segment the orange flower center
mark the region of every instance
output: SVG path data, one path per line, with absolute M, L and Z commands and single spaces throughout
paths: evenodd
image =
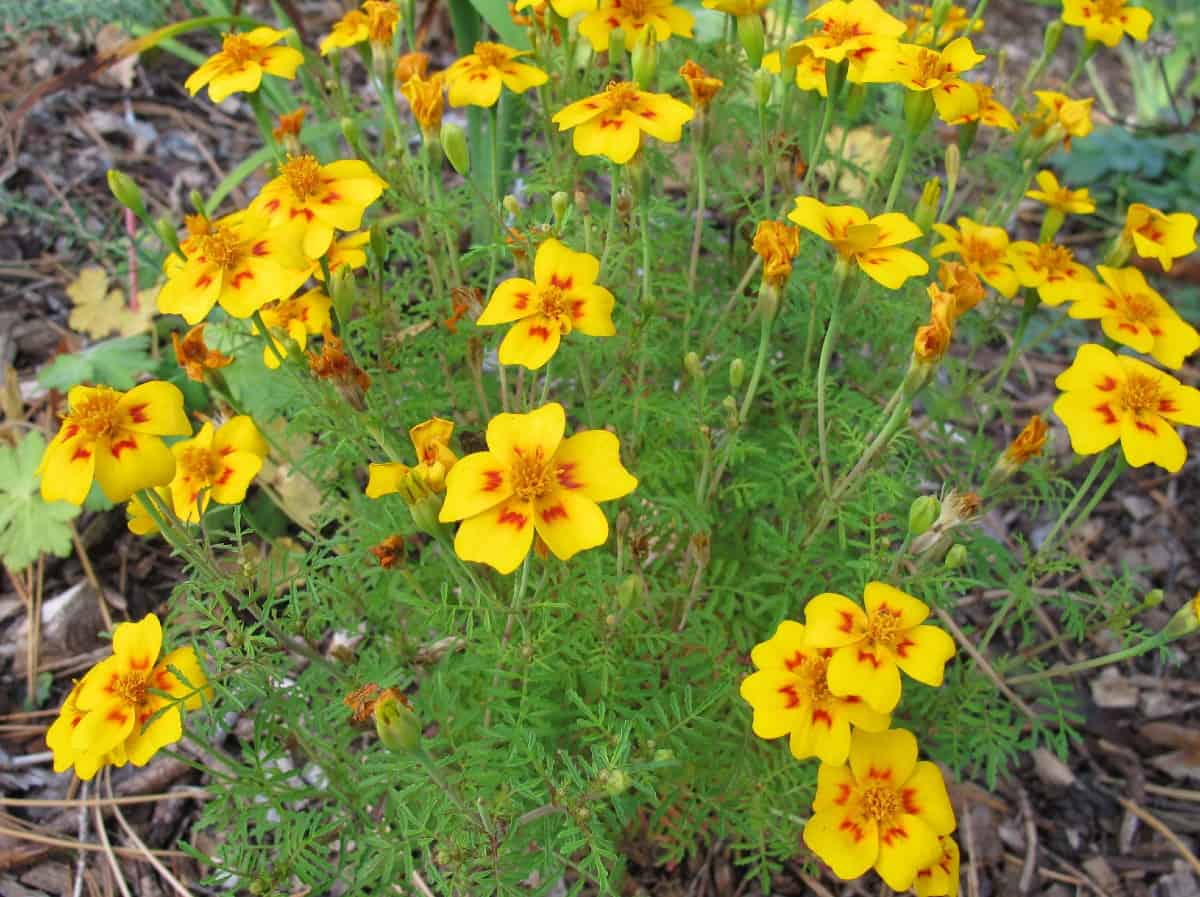
M 1039 244 L 1037 255 L 1034 263 L 1034 267 L 1050 272 L 1059 272 L 1068 270 L 1073 262 L 1073 256 L 1070 250 L 1052 243 Z
M 221 472 L 222 466 L 219 455 L 211 449 L 198 447 L 188 447 L 181 452 L 178 461 L 179 467 L 184 476 L 188 479 L 204 483 L 212 483 Z
M 219 228 L 200 238 L 200 254 L 213 264 L 225 270 L 231 270 L 235 268 L 244 256 L 244 246 L 242 241 L 230 230 Z
M 304 203 L 317 192 L 321 185 L 321 173 L 320 164 L 314 156 L 306 154 L 298 157 L 289 155 L 287 160 L 281 168 L 280 173 L 297 200 Z
M 1159 226 L 1157 221 L 1151 216 L 1147 221 L 1136 229 L 1136 232 L 1152 242 L 1157 243 L 1162 243 L 1165 237 L 1165 233 Z
M 1124 295 L 1125 316 L 1130 320 L 1135 322 L 1146 323 L 1157 318 L 1157 309 L 1150 297 L 1144 294 L 1136 293 Z
M 480 42 L 475 45 L 475 55 L 478 59 L 480 64 L 485 67 L 497 67 L 509 61 L 509 54 L 503 46 L 494 43 Z
M 145 702 L 147 694 L 147 679 L 144 675 L 136 673 L 130 673 L 118 678 L 113 689 L 118 696 L 127 704 L 133 706 L 138 706 Z
M 901 799 L 894 788 L 885 786 L 876 786 L 866 790 L 862 797 L 861 805 L 864 815 L 878 822 L 883 823 L 898 814 L 902 808 Z
M 656 4 L 651 0 L 626 0 L 621 5 L 621 10 L 626 17 L 636 20 L 641 20 L 648 16 Z
M 114 390 L 101 387 L 77 407 L 72 409 L 66 420 L 79 427 L 82 432 L 92 439 L 111 436 L 119 427 L 118 417 L 116 408 L 121 395 Z
M 942 62 L 940 54 L 934 51 L 922 49 L 917 55 L 916 66 L 912 79 L 914 83 L 921 84 L 933 80 L 940 80 L 946 72 L 946 67 Z
M 878 644 L 890 646 L 897 640 L 900 632 L 900 620 L 899 615 L 888 609 L 882 608 L 870 616 L 867 627 L 867 635 L 868 639 Z
M 832 697 L 828 688 L 827 675 L 827 669 L 830 658 L 825 656 L 820 656 L 810 660 L 805 664 L 804 669 L 808 677 L 806 685 L 812 701 L 816 705 L 829 701 Z
M 223 37 L 222 49 L 221 53 L 228 58 L 230 62 L 237 66 L 242 66 L 256 57 L 260 48 L 241 35 L 235 34 L 228 34 Z
M 980 238 L 964 236 L 962 242 L 962 256 L 967 263 L 982 266 L 990 265 L 1001 259 L 1004 254 L 1003 250 Z
M 552 491 L 555 485 L 554 466 L 546 463 L 542 448 L 539 447 L 531 456 L 518 452 L 511 469 L 514 496 L 523 501 L 531 501 L 543 497 Z
M 552 285 L 539 288 L 538 295 L 540 313 L 553 320 L 566 315 L 567 308 L 563 291 L 557 286 Z
M 829 19 L 823 25 L 823 33 L 830 44 L 837 45 L 862 35 L 862 31 L 858 22 L 846 19 L 842 20 Z
M 610 82 L 607 86 L 605 92 L 605 100 L 608 104 L 612 114 L 618 114 L 631 108 L 639 102 L 640 94 L 636 84 L 628 82 Z
M 211 225 L 209 219 L 199 214 L 185 216 L 184 223 L 189 237 L 196 237 L 203 236 L 209 233 L 211 229 Z
M 1124 11 L 1125 0 L 1098 0 L 1096 7 L 1102 21 L 1107 22 L 1118 20 Z
M 1162 397 L 1162 389 L 1157 379 L 1141 374 L 1131 374 L 1121 388 L 1119 400 L 1124 409 L 1136 415 L 1149 411 L 1157 411 Z

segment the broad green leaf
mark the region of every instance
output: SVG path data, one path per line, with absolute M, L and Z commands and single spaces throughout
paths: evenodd
M 499 35 L 501 42 L 519 49 L 527 49 L 529 44 L 524 30 L 514 23 L 509 12 L 506 0 L 470 0 L 472 4 L 480 15 L 495 31 Z
M 46 441 L 40 432 L 31 430 L 16 447 L 0 446 L 0 558 L 11 570 L 19 570 L 33 563 L 43 551 L 62 557 L 69 554 L 72 546 L 71 530 L 68 524 L 80 513 L 80 508 L 64 502 L 45 502 L 40 495 L 36 471 L 46 447 Z
M 149 356 L 149 335 L 143 335 L 114 339 L 98 343 L 79 352 L 58 357 L 39 371 L 38 380 L 43 387 L 64 391 L 81 383 L 100 383 L 119 389 L 128 389 L 134 386 L 138 375 L 153 370 L 155 362 Z

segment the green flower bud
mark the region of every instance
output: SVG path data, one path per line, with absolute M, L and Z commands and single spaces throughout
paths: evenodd
M 602 770 L 597 777 L 598 783 L 606 794 L 611 797 L 616 797 L 628 790 L 632 783 L 631 777 L 625 772 L 619 769 Z
M 966 547 L 960 543 L 955 543 L 948 551 L 944 560 L 944 565 L 947 570 L 953 570 L 958 568 L 965 564 L 968 556 Z
M 934 114 L 935 108 L 932 91 L 905 91 L 904 106 L 905 119 L 909 134 L 914 137 L 924 132 Z
M 645 594 L 645 582 L 639 574 L 632 574 L 622 581 L 617 594 L 617 604 L 622 608 L 629 608 Z
M 961 171 L 962 150 L 956 145 L 952 145 L 947 148 L 945 156 L 945 165 L 947 177 L 947 188 L 952 194 L 956 191 L 958 181 Z
M 562 191 L 558 191 L 553 194 L 551 198 L 551 205 L 555 220 L 555 229 L 561 231 L 565 221 L 565 217 L 570 207 L 570 198 L 566 192 Z
M 935 177 L 928 180 L 923 187 L 922 194 L 914 211 L 913 220 L 921 230 L 927 232 L 936 218 L 939 209 L 942 190 L 940 179 Z
M 746 366 L 744 361 L 740 356 L 731 361 L 729 369 L 729 377 L 730 387 L 734 390 L 738 390 L 741 386 L 744 379 Z
M 642 90 L 652 90 L 654 85 L 657 72 L 658 58 L 658 46 L 653 29 L 648 27 L 644 29 L 640 38 L 632 53 L 632 71 L 634 80 Z
M 777 314 L 780 300 L 778 288 L 764 279 L 760 286 L 755 310 L 762 320 L 773 321 Z
M 460 126 L 452 122 L 443 122 L 440 133 L 440 141 L 444 155 L 458 174 L 465 177 L 470 172 L 470 156 L 465 133 Z
M 118 202 L 144 220 L 148 217 L 140 188 L 132 178 L 117 169 L 110 169 L 106 172 L 109 189 Z
M 746 52 L 751 69 L 759 69 L 763 54 L 765 38 L 762 18 L 758 13 L 737 17 L 737 32 L 739 41 Z
M 689 376 L 698 381 L 703 380 L 705 375 L 703 369 L 699 356 L 695 351 L 690 351 L 684 356 L 683 365 L 685 370 Z
M 734 429 L 738 426 L 739 418 L 739 413 L 737 401 L 732 395 L 727 395 L 722 402 L 722 407 L 726 416 L 726 426 L 730 429 Z
M 174 251 L 181 252 L 175 226 L 169 218 L 161 217 L 154 222 L 154 230 L 159 237 L 163 244 L 169 247 Z
M 208 219 L 208 213 L 206 209 L 206 204 L 203 195 L 197 190 L 193 190 L 189 192 L 189 200 L 197 214 L 198 214 Z
M 517 219 L 521 214 L 522 210 L 519 200 L 512 194 L 507 194 L 502 199 L 501 204 L 505 211 L 510 215 Z
M 377 263 L 382 265 L 387 255 L 387 244 L 382 226 L 377 222 L 372 224 L 369 230 L 369 243 L 371 251 L 374 256 Z
M 1172 617 L 1162 631 L 1162 635 L 1169 639 L 1179 638 L 1191 634 L 1200 628 L 1200 592 L 1197 595 L 1183 605 Z
M 373 713 L 376 730 L 381 742 L 390 750 L 401 753 L 410 753 L 420 749 L 421 727 L 419 720 L 405 696 L 391 688 L 382 691 L 375 703 Z
M 654 762 L 664 763 L 673 761 L 675 759 L 675 755 L 672 750 L 665 748 L 660 748 L 654 751 L 653 758 Z
M 344 322 L 349 321 L 351 310 L 357 298 L 357 289 L 355 277 L 349 266 L 343 266 L 330 273 L 330 282 L 325 286 L 332 301 L 333 307 L 339 321 Z
M 1065 28 L 1065 24 L 1061 18 L 1056 18 L 1047 24 L 1044 32 L 1043 45 L 1043 56 L 1048 59 L 1054 55 L 1060 44 Z
M 867 84 L 851 83 L 847 89 L 844 106 L 845 121 L 855 120 L 861 113 L 867 97 Z
M 937 519 L 940 513 L 941 506 L 937 497 L 930 495 L 923 495 L 914 500 L 910 506 L 908 524 L 908 533 L 910 537 L 917 537 L 928 531 Z
M 771 96 L 775 79 L 773 75 L 764 69 L 759 68 L 754 73 L 752 78 L 753 92 L 759 107 L 764 107 L 769 103 Z

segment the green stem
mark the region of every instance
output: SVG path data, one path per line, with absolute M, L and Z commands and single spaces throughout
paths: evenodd
M 247 95 L 248 102 L 252 110 L 266 147 L 270 148 L 277 161 L 281 161 L 284 156 L 274 136 L 274 124 L 271 116 L 265 105 L 264 99 L 259 91 L 255 91 Z
M 1055 666 L 1039 672 L 1020 675 L 1007 680 L 1007 684 L 1012 686 L 1061 677 L 1138 657 L 1169 643 L 1173 639 L 1169 633 L 1158 632 L 1139 643 L 1124 649 L 1075 663 Z
M 251 316 L 259 332 L 263 337 L 272 353 L 279 362 L 281 366 L 285 363 L 286 357 L 281 351 L 275 340 L 271 337 L 269 329 L 262 317 L 260 310 L 255 310 Z
M 1040 302 L 1037 292 L 1032 288 L 1026 288 L 1025 298 L 1018 324 L 1013 334 L 1013 339 L 1008 353 L 997 375 L 991 392 L 989 404 L 995 401 L 1001 395 L 1007 377 L 1020 351 L 1021 344 L 1029 324 Z
M 707 184 L 704 149 L 702 136 L 704 129 L 702 125 L 693 129 L 693 159 L 696 172 L 697 186 L 697 202 L 688 267 L 687 286 L 689 295 L 694 293 L 703 230 L 703 226 L 707 196 Z M 689 302 L 685 313 L 684 336 L 685 352 L 687 347 L 693 303 Z
M 910 166 L 916 143 L 916 137 L 910 132 L 905 135 L 902 151 L 892 181 L 885 206 L 885 212 L 892 211 L 898 198 Z
M 600 272 L 607 272 L 606 264 L 616 228 L 617 222 L 617 211 L 622 167 L 615 164 L 611 166 L 612 172 L 610 186 L 610 202 L 603 247 L 600 259 Z
M 846 300 L 853 281 L 852 274 L 845 262 L 839 261 L 839 276 L 832 307 L 818 362 L 815 388 L 817 393 L 819 466 L 820 470 L 820 478 L 827 498 L 832 496 L 832 478 L 829 458 L 826 407 L 826 400 L 828 371 L 841 322 L 840 317 L 841 307 Z

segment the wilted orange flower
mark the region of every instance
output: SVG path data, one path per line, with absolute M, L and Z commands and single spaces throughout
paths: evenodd
M 382 568 L 391 569 L 403 560 L 405 545 L 403 535 L 396 534 L 388 537 L 369 550 L 375 556 Z
M 364 724 L 371 718 L 380 690 L 379 686 L 374 683 L 368 683 L 353 690 L 343 698 L 344 705 L 351 709 L 351 722 L 355 724 Z
M 708 74 L 697 62 L 688 59 L 679 70 L 680 75 L 686 83 L 689 89 L 693 104 L 698 111 L 707 109 L 713 98 L 724 85 L 723 81 Z
M 208 347 L 205 343 L 203 335 L 205 326 L 203 323 L 191 328 L 181 340 L 177 332 L 172 332 L 171 336 L 178 363 L 190 379 L 197 382 L 203 382 L 206 370 L 214 370 L 228 366 L 234 359 Z
M 1048 428 L 1044 420 L 1038 415 L 1034 415 L 1005 451 L 1004 455 L 1005 459 L 1015 466 L 1020 466 L 1033 458 L 1041 455 L 1047 438 Z
M 402 84 L 401 91 L 411 107 L 414 118 L 421 129 L 424 139 L 428 141 L 436 136 L 440 127 L 444 110 L 444 90 L 442 74 L 438 73 L 427 79 L 419 74 L 415 74 Z
M 276 141 L 283 143 L 287 152 L 294 155 L 298 154 L 302 151 L 299 138 L 306 112 L 306 108 L 302 106 L 290 113 L 279 115 L 277 126 L 273 129 L 272 134 Z
M 931 317 L 930 322 L 918 328 L 914 341 L 913 353 L 917 360 L 927 365 L 936 364 L 947 352 L 953 336 L 955 301 L 953 294 L 944 291 L 934 284 L 930 284 L 927 289 L 931 302 Z
M 792 268 L 792 262 L 799 250 L 800 233 L 798 228 L 779 221 L 763 221 L 758 224 L 752 246 L 753 250 L 763 259 L 763 280 L 777 287 L 782 285 L 790 275 Z
M 1032 126 L 1032 135 L 1037 139 L 1048 135 L 1056 138 L 1062 137 L 1064 149 L 1070 149 L 1070 142 L 1073 137 L 1084 137 L 1091 133 L 1093 125 L 1091 119 L 1091 115 L 1094 98 L 1073 100 L 1064 94 L 1052 91 L 1034 91 L 1039 106 L 1029 116 Z
M 977 123 L 1014 132 L 1019 129 L 1019 125 L 1010 111 L 994 97 L 994 92 L 992 86 L 972 81 L 964 84 L 975 93 L 977 98 L 977 108 L 975 112 L 962 115 L 947 122 L 952 125 L 963 125 Z
M 401 55 L 397 60 L 394 71 L 395 80 L 397 84 L 403 85 L 415 75 L 424 78 L 427 74 L 430 58 L 428 54 L 420 51 L 415 51 Z
M 974 307 L 983 299 L 985 292 L 984 288 L 978 277 L 965 264 L 954 262 L 941 262 L 938 269 L 938 281 L 943 290 L 950 294 L 954 301 L 953 316 L 955 320 Z
M 390 0 L 365 0 L 362 6 L 367 18 L 368 39 L 374 47 L 382 49 L 390 45 L 396 28 L 399 22 L 400 14 L 396 4 Z
M 364 392 L 370 387 L 370 377 L 344 352 L 342 340 L 326 328 L 323 335 L 323 346 L 320 354 L 309 353 L 309 364 L 311 372 L 319 379 L 328 380 L 334 384 L 347 402 L 354 408 L 361 411 L 365 408 Z

